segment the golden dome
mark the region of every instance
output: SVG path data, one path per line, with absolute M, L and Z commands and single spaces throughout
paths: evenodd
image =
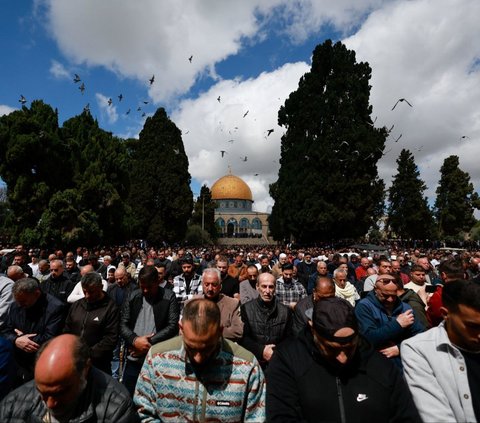
M 252 193 L 248 185 L 240 178 L 231 174 L 229 174 L 217 180 L 213 185 L 211 189 L 212 196 L 212 200 L 229 199 L 236 199 L 253 201 Z

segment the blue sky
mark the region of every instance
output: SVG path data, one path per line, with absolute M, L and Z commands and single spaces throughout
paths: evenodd
M 377 126 L 395 126 L 386 148 L 387 153 L 378 165 L 380 175 L 388 185 L 396 169 L 395 161 L 402 147 L 411 149 L 428 188 L 427 195 L 433 199 L 442 162 L 450 154 L 459 154 L 461 168 L 468 171 L 476 188 L 480 185 L 480 169 L 477 165 L 480 148 L 480 117 L 476 108 L 480 101 L 480 32 L 476 19 L 480 14 L 480 2 L 473 0 L 336 0 L 173 0 L 133 2 L 129 0 L 43 0 L 8 2 L 3 0 L 0 18 L 0 45 L 3 57 L 0 73 L 0 115 L 20 107 L 19 98 L 23 94 L 29 102 L 38 98 L 58 109 L 61 122 L 81 112 L 87 102 L 102 128 L 124 138 L 138 136 L 145 118 L 163 106 L 182 132 L 195 192 L 203 182 L 210 186 L 230 168 L 251 186 L 257 211 L 268 211 L 274 203 L 268 194 L 268 185 L 277 179 L 282 129 L 276 125 L 278 108 L 308 70 L 313 49 L 327 38 L 341 40 L 357 52 L 357 61 L 368 61 L 372 67 L 371 102 Z M 73 80 L 76 72 L 86 87 L 83 96 Z M 407 98 L 414 107 L 402 103 L 392 112 L 392 107 L 398 98 Z M 154 73 L 155 81 L 151 86 L 148 80 Z M 275 129 L 271 136 L 266 136 L 267 129 Z

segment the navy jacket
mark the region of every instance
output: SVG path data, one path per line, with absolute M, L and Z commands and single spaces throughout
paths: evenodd
M 400 346 L 402 341 L 424 331 L 425 327 L 415 314 L 414 324 L 406 328 L 402 328 L 396 319 L 398 315 L 412 308 L 407 304 L 398 299 L 390 316 L 386 309 L 377 298 L 374 291 L 370 291 L 368 295 L 357 304 L 355 308 L 355 314 L 357 318 L 360 333 L 373 345 L 376 350 L 395 345 Z

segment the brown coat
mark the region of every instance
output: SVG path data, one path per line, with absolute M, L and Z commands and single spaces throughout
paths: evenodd
M 244 263 L 239 267 L 234 264 L 230 264 L 228 268 L 228 275 L 240 281 L 247 279 L 247 267 Z

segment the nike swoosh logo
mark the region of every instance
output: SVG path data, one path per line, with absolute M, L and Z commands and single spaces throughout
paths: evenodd
M 361 402 L 368 399 L 368 396 L 365 394 L 358 394 L 357 399 L 356 397 L 357 401 L 357 402 Z

